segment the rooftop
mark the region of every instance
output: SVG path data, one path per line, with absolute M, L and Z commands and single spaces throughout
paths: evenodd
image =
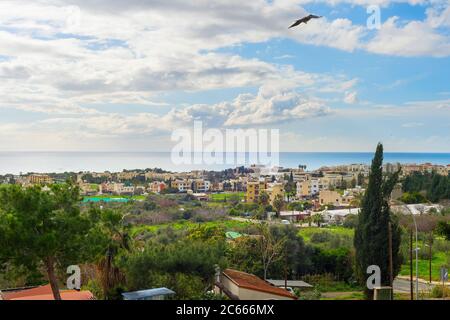
M 0 293 L 1 297 L 5 300 L 54 300 L 54 298 L 50 284 L 49 285 L 41 286 L 35 288 L 15 291 L 5 292 Z M 93 294 L 89 291 L 64 290 L 60 290 L 62 300 L 94 300 Z
M 267 293 L 287 297 L 297 299 L 297 297 L 286 290 L 275 286 L 264 280 L 254 275 L 239 271 L 231 269 L 227 269 L 222 272 L 227 277 L 239 287 L 248 289 Z
M 165 288 L 156 288 L 152 289 L 144 290 L 139 291 L 123 293 L 122 294 L 125 300 L 146 300 L 154 297 L 161 296 L 165 296 L 175 294 L 175 292 L 169 289 Z

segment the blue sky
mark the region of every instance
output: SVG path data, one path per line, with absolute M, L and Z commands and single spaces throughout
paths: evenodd
M 130 1 L 44 0 L 19 2 L 6 0 L 0 3 L 0 151 L 169 151 L 173 145 L 170 139 L 173 129 L 192 128 L 194 121 L 202 121 L 208 128 L 274 128 L 280 130 L 282 151 L 371 151 L 379 140 L 389 152 L 450 152 L 450 6 L 448 0 L 257 0 L 247 3 L 235 0 L 202 0 L 191 3 L 179 0 Z M 367 27 L 367 7 L 371 5 L 380 5 L 381 23 L 375 30 Z M 290 23 L 308 13 L 315 13 L 324 17 L 288 30 Z

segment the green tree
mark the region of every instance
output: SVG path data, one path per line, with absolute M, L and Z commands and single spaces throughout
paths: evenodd
M 79 205 L 80 197 L 78 188 L 70 184 L 51 185 L 50 190 L 37 186 L 26 188 L 17 185 L 0 187 L 0 261 L 19 267 L 24 267 L 32 272 L 44 267 L 50 283 L 55 300 L 61 300 L 57 275 L 56 267 L 66 267 L 72 264 L 80 264 L 85 257 L 89 244 L 88 237 L 91 226 L 89 217 L 80 213 Z
M 324 221 L 324 218 L 322 214 L 321 213 L 317 213 L 311 216 L 311 221 L 315 223 L 316 223 L 316 224 L 319 228 Z
M 284 206 L 284 203 L 283 196 L 279 194 L 277 194 L 274 199 L 272 205 L 276 212 L 278 218 L 280 215 L 280 213 Z
M 436 229 L 437 234 L 438 234 L 445 237 L 446 239 L 450 241 L 450 222 L 446 221 L 440 221 L 437 226 L 437 231 Z
M 123 251 L 131 251 L 131 239 L 129 236 L 129 228 L 123 222 L 124 218 L 123 214 L 117 211 L 106 209 L 101 210 L 96 208 L 91 208 L 91 214 L 92 220 L 96 222 L 95 226 L 91 232 L 92 243 L 96 244 L 90 249 L 95 250 L 97 267 L 99 275 L 99 283 L 101 287 L 104 299 L 110 300 L 117 298 L 117 289 L 125 285 L 125 275 L 117 265 L 115 258 Z
M 272 264 L 283 257 L 286 240 L 286 237 L 278 238 L 272 233 L 268 224 L 264 223 L 260 223 L 257 227 L 259 232 L 259 238 L 257 244 L 257 249 L 260 255 L 263 267 L 264 279 L 267 279 L 267 274 L 269 269 Z
M 389 231 L 389 222 L 391 222 L 392 240 L 393 274 L 394 279 L 399 272 L 401 263 L 401 258 L 399 253 L 400 241 L 400 230 L 397 222 L 390 213 L 389 198 L 393 188 L 398 179 L 399 171 L 383 181 L 382 167 L 383 157 L 383 145 L 379 143 L 372 163 L 368 186 L 362 201 L 362 206 L 359 216 L 357 227 L 355 231 L 354 244 L 356 251 L 356 273 L 361 285 L 365 286 L 367 276 L 366 271 L 368 266 L 373 265 L 379 266 L 381 270 L 381 285 L 390 285 L 389 260 L 389 245 L 387 240 Z M 366 297 L 370 299 L 374 293 L 366 288 Z
M 258 198 L 259 204 L 265 207 L 266 206 L 269 204 L 269 196 L 267 192 L 265 191 L 261 191 Z
M 162 286 L 170 288 L 176 292 L 176 298 L 181 299 L 197 299 L 206 292 L 211 285 L 216 271 L 216 266 L 225 267 L 225 241 L 211 241 L 193 240 L 188 237 L 165 244 L 154 241 L 149 241 L 143 250 L 122 256 L 120 262 L 127 277 L 128 289 L 133 290 L 145 289 Z

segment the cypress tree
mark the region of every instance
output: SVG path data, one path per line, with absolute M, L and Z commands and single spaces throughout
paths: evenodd
M 383 148 L 382 144 L 378 144 L 372 163 L 368 186 L 363 198 L 354 240 L 356 264 L 355 263 L 357 277 L 361 285 L 366 287 L 366 281 L 369 275 L 366 272 L 368 266 L 373 265 L 379 266 L 381 271 L 381 286 L 390 286 L 389 257 L 389 222 L 391 222 L 392 237 L 393 275 L 394 279 L 400 270 L 401 262 L 401 256 L 399 255 L 400 239 L 401 235 L 397 220 L 391 214 L 389 204 L 390 195 L 398 179 L 400 170 L 386 179 L 383 179 L 382 169 L 383 155 Z M 371 299 L 374 291 L 365 289 L 366 298 Z

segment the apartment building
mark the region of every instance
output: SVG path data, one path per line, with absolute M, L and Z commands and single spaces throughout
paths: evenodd
M 324 190 L 319 193 L 319 201 L 320 205 L 329 205 L 340 206 L 342 202 L 342 196 L 337 191 L 325 190 Z
M 132 171 L 125 171 L 117 174 L 117 178 L 120 180 L 131 180 L 135 178 L 140 174 Z
M 82 183 L 79 184 L 81 194 L 84 195 L 94 195 L 98 194 L 100 190 L 100 186 L 96 184 Z
M 319 201 L 320 205 L 348 206 L 352 205 L 352 203 L 358 195 L 362 195 L 366 190 L 358 187 L 356 188 L 346 189 L 342 194 L 336 191 L 324 190 L 320 191 L 319 196 Z
M 301 182 L 297 182 L 297 197 L 300 198 L 311 197 L 317 195 L 322 190 L 326 190 L 329 186 L 323 182 L 320 178 L 314 178 L 312 179 L 306 180 Z
M 328 173 L 324 173 L 324 175 L 321 179 L 322 184 L 325 185 L 333 187 L 341 186 L 344 181 L 347 185 L 350 185 L 353 180 L 356 179 L 357 175 L 355 176 L 354 174 L 350 173 L 338 173 L 326 172 Z
M 267 184 L 264 179 L 256 182 L 247 182 L 246 202 L 255 203 L 259 202 L 259 195 L 262 191 L 267 189 Z
M 112 192 L 115 194 L 133 194 L 135 191 L 135 187 L 129 184 L 119 183 L 113 183 L 112 186 Z
M 27 183 L 33 185 L 44 185 L 51 184 L 53 183 L 53 179 L 50 176 L 41 174 L 32 174 L 27 177 L 26 180 Z
M 266 190 L 269 196 L 270 202 L 273 206 L 274 200 L 275 200 L 277 196 L 281 196 L 284 200 L 285 193 L 284 184 L 282 183 L 276 182 L 267 185 L 267 190 Z
M 158 181 L 154 181 L 154 182 L 149 183 L 149 187 L 148 190 L 153 193 L 159 193 L 166 189 L 166 184 L 163 182 Z
M 192 186 L 194 192 L 198 193 L 202 193 L 209 192 L 211 189 L 211 182 L 207 180 L 199 179 L 197 179 L 193 181 Z
M 171 182 L 171 187 L 177 189 L 179 190 L 177 191 L 184 193 L 184 192 L 188 192 L 188 190 L 191 190 L 192 184 L 189 180 L 175 180 Z
M 145 180 L 152 180 L 163 181 L 167 181 L 171 179 L 175 179 L 175 177 L 173 174 L 169 173 L 159 173 L 151 171 L 152 172 L 147 172 L 144 174 L 145 178 Z

